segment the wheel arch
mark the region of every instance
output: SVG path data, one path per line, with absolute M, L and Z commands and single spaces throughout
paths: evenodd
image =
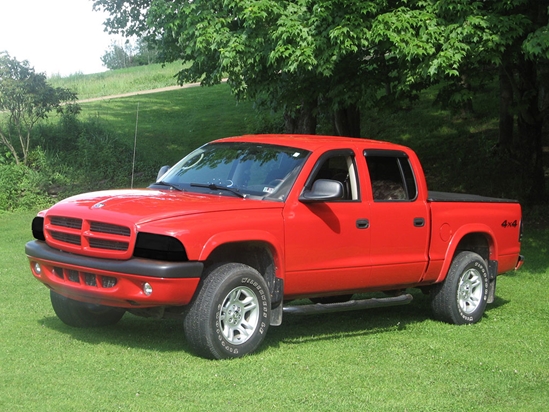
M 478 254 L 487 261 L 491 258 L 492 252 L 494 242 L 492 237 L 486 233 L 479 232 L 475 232 L 466 234 L 459 242 L 454 253 L 454 256 L 463 251 L 469 251 L 474 252 Z
M 493 232 L 488 226 L 482 225 L 472 225 L 474 226 L 461 228 L 455 233 L 450 242 L 445 256 L 445 260 L 436 283 L 442 282 L 446 276 L 453 260 L 460 252 L 467 251 L 475 252 L 485 260 L 488 267 L 491 267 L 490 262 L 498 260 L 497 244 Z
M 210 267 L 223 262 L 228 262 L 241 263 L 250 266 L 259 272 L 264 278 L 271 294 L 271 303 L 273 307 L 278 305 L 282 301 L 284 275 L 281 262 L 281 251 L 271 241 L 256 235 L 250 236 L 245 240 L 235 240 L 235 236 L 227 235 L 222 237 L 216 236 L 207 243 L 202 252 L 200 260 L 204 262 L 206 272 Z M 242 238 L 242 232 L 239 232 L 238 237 Z

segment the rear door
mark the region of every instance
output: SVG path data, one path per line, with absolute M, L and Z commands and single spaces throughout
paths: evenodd
M 372 193 L 372 200 L 370 204 L 370 228 L 372 240 L 370 249 L 371 267 L 370 285 L 376 287 L 393 286 L 397 287 L 412 284 L 420 280 L 426 268 L 428 260 L 428 248 L 430 233 L 429 207 L 425 201 L 419 200 L 416 180 L 410 162 L 406 153 L 398 150 L 365 150 L 364 154 L 367 163 Z

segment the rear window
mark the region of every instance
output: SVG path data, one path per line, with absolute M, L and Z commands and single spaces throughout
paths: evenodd
M 366 150 L 365 154 L 371 181 L 372 190 L 374 201 L 411 201 L 417 199 L 417 187 L 414 175 L 407 155 L 403 152 L 397 151 L 375 150 Z

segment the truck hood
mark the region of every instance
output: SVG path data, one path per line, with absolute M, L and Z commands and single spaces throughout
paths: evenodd
M 283 208 L 283 204 L 278 202 L 249 199 L 220 195 L 210 195 L 191 192 L 181 192 L 146 189 L 138 189 L 136 190 L 113 190 L 87 193 L 68 198 L 51 207 L 46 213 L 46 215 L 72 217 L 93 220 L 116 222 L 120 224 L 128 224 L 137 225 L 163 219 L 187 215 L 236 210 Z

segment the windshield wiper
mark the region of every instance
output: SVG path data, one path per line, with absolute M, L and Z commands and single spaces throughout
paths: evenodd
M 207 188 L 211 190 L 216 190 L 227 191 L 234 194 L 239 197 L 245 199 L 246 195 L 241 193 L 236 189 L 224 186 L 220 186 L 215 184 L 213 184 L 191 183 L 190 186 L 193 187 L 198 187 Z
M 170 183 L 162 181 L 161 181 L 153 183 L 156 185 L 160 185 L 169 187 L 171 189 L 183 192 L 184 190 Z

